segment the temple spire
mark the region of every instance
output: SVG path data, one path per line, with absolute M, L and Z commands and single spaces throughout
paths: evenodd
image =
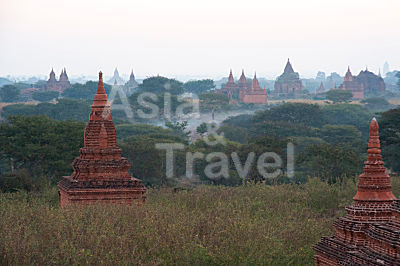
M 230 69 L 230 73 L 228 79 L 228 83 L 232 84 L 231 83 L 233 84 L 234 82 L 234 78 L 232 73 L 232 69 Z
M 386 201 L 390 202 L 395 200 L 390 183 L 390 178 L 386 171 L 382 157 L 380 148 L 379 131 L 379 126 L 375 117 L 373 118 L 369 127 L 369 138 L 367 156 L 367 160 L 363 169 L 363 173 L 360 175 L 356 194 L 353 200 L 356 202 L 382 202 Z
M 288 57 L 288 60 L 284 70 L 284 73 L 294 73 L 294 71 L 289 59 Z
M 251 89 L 254 90 L 261 90 L 261 86 L 260 88 L 258 80 L 256 76 L 256 72 L 255 71 L 254 77 L 252 81 L 252 85 Z
M 348 68 L 344 78 L 344 81 L 353 81 L 353 77 L 351 71 L 350 72 L 350 68 L 348 65 Z

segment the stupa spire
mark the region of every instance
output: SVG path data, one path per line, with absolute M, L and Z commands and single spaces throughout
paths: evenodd
M 399 265 L 399 229 L 400 224 L 394 224 L 393 218 L 396 214 L 398 201 L 392 205 L 395 200 L 390 183 L 390 178 L 383 163 L 381 154 L 379 136 L 379 125 L 374 117 L 369 125 L 369 137 L 367 159 L 364 164 L 363 173 L 359 176 L 356 195 L 351 206 L 346 207 L 346 216 L 342 217 L 335 221 L 334 225 L 335 229 L 335 235 L 331 237 L 323 237 L 319 243 L 313 247 L 316 252 L 314 259 L 316 265 Z
M 364 201 L 393 201 L 395 198 L 392 192 L 392 189 L 390 183 L 390 178 L 386 171 L 382 158 L 380 146 L 379 133 L 379 126 L 377 122 L 376 118 L 373 118 L 370 124 L 369 129 L 369 140 L 368 147 L 367 160 L 363 169 L 363 173 L 359 176 L 358 188 L 357 192 L 354 198 L 353 198 L 355 202 Z
M 99 80 L 96 94 L 105 94 L 105 92 L 103 80 L 103 75 L 101 71 L 99 73 Z
M 255 90 L 261 90 L 261 88 L 260 88 L 258 80 L 256 76 L 256 72 L 255 71 L 254 77 L 252 81 L 252 88 L 250 89 Z
M 230 73 L 228 79 L 228 83 L 234 83 L 234 78 L 232 73 L 232 69 L 230 69 Z
M 110 106 L 108 102 L 107 95 L 105 92 L 103 81 L 102 73 L 100 70 L 99 75 L 99 80 L 98 84 L 97 91 L 94 97 L 94 101 L 92 107 L 92 111 L 90 115 L 89 120 L 99 120 L 103 119 L 108 120 L 112 120 L 112 118 Z
M 289 59 L 288 57 L 288 60 L 284 70 L 284 73 L 294 73 L 294 71 Z
M 344 81 L 353 81 L 353 77 L 351 71 L 350 72 L 350 68 L 348 65 L 348 68 L 344 78 Z

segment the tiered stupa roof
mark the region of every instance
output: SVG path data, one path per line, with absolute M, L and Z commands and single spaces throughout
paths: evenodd
M 332 237 L 324 237 L 314 248 L 316 254 L 314 258 L 316 265 L 399 265 L 400 261 L 400 219 L 392 218 L 397 216 L 400 217 L 399 204 L 392 192 L 389 175 L 386 173 L 386 169 L 382 160 L 379 138 L 379 127 L 375 118 L 371 121 L 370 128 L 370 135 L 368 148 L 367 160 L 358 181 L 357 192 L 353 200 L 353 204 L 346 208 L 347 215 L 338 219 L 334 224 L 336 234 Z
M 80 151 L 80 157 L 76 158 L 72 164 L 74 171 L 71 176 L 65 177 L 59 182 L 60 196 L 60 205 L 65 206 L 72 203 L 86 204 L 98 201 L 103 202 L 130 203 L 134 200 L 140 198 L 144 201 L 144 194 L 146 189 L 139 179 L 131 177 L 128 172 L 130 165 L 126 158 L 121 157 L 121 149 L 116 146 L 116 131 L 112 119 L 111 109 L 107 99 L 103 82 L 102 74 L 100 71 L 98 86 L 89 117 L 89 122 L 85 129 L 84 138 L 84 146 Z

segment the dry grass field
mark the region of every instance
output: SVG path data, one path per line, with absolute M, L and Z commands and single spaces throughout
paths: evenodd
M 400 99 L 392 99 L 388 100 L 390 104 L 395 105 L 400 105 Z
M 39 101 L 32 101 L 28 102 L 14 102 L 12 103 L 0 102 L 0 112 L 2 108 L 8 105 L 19 104 L 34 105 L 36 105 L 40 103 Z
M 329 104 L 333 104 L 332 101 L 326 100 L 320 100 L 302 99 L 288 99 L 284 100 L 269 100 L 268 102 L 271 104 L 279 104 L 284 102 L 287 103 L 299 103 L 312 104 L 325 105 Z M 350 103 L 356 104 L 360 104 L 359 101 L 353 101 Z
M 355 182 L 351 181 L 341 185 L 330 185 L 314 179 L 303 185 L 282 185 L 278 186 L 254 185 L 231 187 L 202 186 L 191 190 L 149 189 L 147 201 L 144 207 L 126 206 L 93 206 L 82 208 L 58 209 L 57 190 L 53 187 L 40 194 L 15 193 L 11 194 L 0 194 L 0 265 L 25 265 L 29 264 L 42 265 L 55 264 L 72 265 L 112 265 L 116 264 L 131 265 L 238 265 L 313 265 L 313 252 L 312 247 L 322 236 L 332 234 L 332 222 L 344 213 L 344 207 L 350 203 L 355 191 Z M 396 196 L 400 194 L 400 178 L 392 181 Z

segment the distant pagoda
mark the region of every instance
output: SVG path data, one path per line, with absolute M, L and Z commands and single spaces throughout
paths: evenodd
M 112 116 L 110 106 L 108 102 L 103 83 L 102 73 L 100 71 L 98 87 L 89 117 L 89 122 L 85 129 L 84 138 L 84 147 L 80 149 L 80 156 L 75 159 L 72 164 L 74 171 L 71 176 L 64 176 L 58 185 L 59 190 L 60 206 L 64 207 L 71 204 L 81 204 L 85 205 L 97 202 L 104 203 L 123 203 L 130 204 L 135 201 L 144 202 L 146 189 L 139 179 L 132 177 L 128 172 L 130 165 L 126 158 L 121 157 L 121 149 L 116 146 L 116 131 L 112 120 Z
M 262 104 L 267 104 L 267 93 L 265 87 L 263 90 L 260 86 L 257 78 L 255 73 L 253 80 L 251 88 L 248 88 L 244 90 L 240 90 L 239 94 L 239 98 L 241 102 L 245 103 Z
M 119 76 L 119 73 L 117 68 L 115 68 L 113 77 L 108 81 L 108 84 L 112 84 L 123 85 L 125 83 L 123 79 Z
M 267 97 L 266 90 L 261 88 L 258 81 L 256 74 L 253 78 L 251 88 L 249 85 L 246 78 L 243 69 L 237 84 L 235 83 L 234 78 L 232 74 L 232 70 L 231 70 L 228 78 L 228 82 L 223 86 L 219 92 L 227 95 L 230 103 L 236 103 L 239 101 L 243 103 L 266 104 L 267 102 Z
M 232 75 L 232 70 L 231 68 L 230 73 L 228 78 L 228 82 L 222 87 L 220 92 L 226 94 L 230 99 L 235 98 L 235 100 L 238 96 L 238 87 L 234 80 L 233 73 Z
M 299 93 L 303 90 L 303 86 L 298 73 L 294 71 L 289 59 L 288 59 L 287 63 L 284 69 L 284 72 L 276 79 L 274 87 L 274 93 L 278 95 L 282 95 Z
M 242 70 L 242 72 L 238 82 L 238 90 L 240 91 L 244 91 L 248 89 L 249 85 L 248 85 L 246 77 L 244 73 L 244 70 Z
M 320 86 L 316 91 L 316 94 L 322 94 L 326 92 L 325 89 L 323 82 L 322 83 L 321 81 Z
M 138 82 L 135 80 L 135 76 L 132 69 L 132 71 L 130 75 L 129 81 L 125 83 L 124 88 L 126 93 L 128 97 L 129 96 L 133 93 L 138 86 Z
M 377 75 L 370 71 L 369 71 L 367 67 L 365 70 L 360 72 L 357 77 L 358 81 L 363 85 L 365 92 L 365 94 L 378 94 L 384 92 L 386 88 L 385 83 L 383 79 L 380 74 L 378 75 Z
M 348 69 L 345 75 L 343 83 L 339 86 L 339 89 L 348 90 L 352 92 L 353 94 L 353 98 L 356 99 L 363 99 L 364 97 L 364 88 L 362 83 L 360 83 L 356 76 L 354 78 L 350 70 L 350 67 L 348 67 Z
M 68 76 L 66 72 L 66 69 L 64 68 L 61 73 L 60 76 L 59 81 L 56 80 L 55 74 L 53 69 L 51 70 L 48 81 L 46 83 L 43 88 L 45 92 L 46 91 L 57 91 L 61 93 L 62 92 L 66 89 L 70 87 L 71 87 L 70 80 L 69 82 Z
M 372 72 L 367 69 L 360 72 L 358 76 L 353 76 L 350 70 L 349 66 L 345 75 L 343 83 L 338 88 L 351 91 L 354 99 L 364 99 L 366 95 L 373 95 L 381 93 L 385 91 L 386 87 L 384 81 L 380 75 L 376 75 Z
M 386 173 L 386 169 L 382 160 L 379 137 L 379 127 L 375 118 L 371 121 L 370 128 L 370 135 L 368 147 L 367 160 L 358 181 L 357 192 L 353 200 L 353 205 L 346 208 L 347 215 L 338 219 L 334 224 L 335 230 L 335 235 L 331 237 L 323 237 L 319 243 L 314 246 L 315 253 L 314 260 L 316 265 L 400 265 L 400 201 L 396 199 L 392 192 L 389 175 Z

